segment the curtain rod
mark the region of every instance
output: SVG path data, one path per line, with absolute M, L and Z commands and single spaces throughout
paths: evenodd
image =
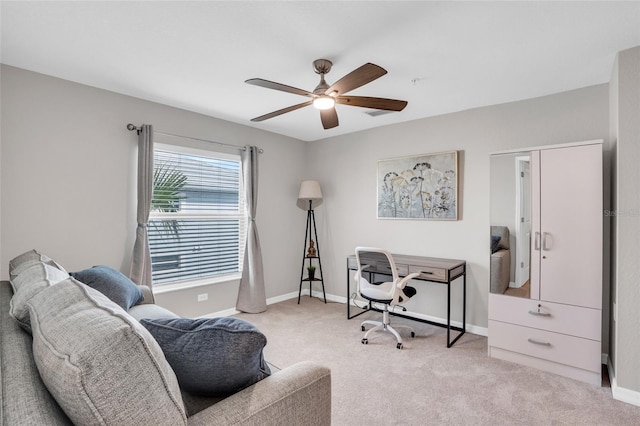
M 162 135 L 182 138 L 192 140 L 216 144 L 237 149 L 241 151 L 245 151 L 247 149 L 244 147 L 240 147 L 236 145 L 229 144 L 203 139 L 191 137 L 184 136 L 170 133 L 155 131 L 154 129 L 154 133 L 160 134 Z M 134 131 L 138 132 L 142 129 L 130 123 L 125 127 L 130 131 Z M 258 148 L 258 152 L 261 154 L 265 151 L 261 148 Z

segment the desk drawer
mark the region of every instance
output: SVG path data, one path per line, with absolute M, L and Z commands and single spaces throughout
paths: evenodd
M 357 261 L 355 257 L 348 257 L 347 260 L 347 268 L 350 269 L 357 270 L 358 268 L 358 266 Z
M 391 268 L 387 262 L 378 262 L 372 259 L 363 259 L 369 267 L 364 272 L 368 272 L 391 275 Z M 408 275 L 409 268 L 408 264 L 396 263 L 396 268 L 400 277 Z M 348 257 L 347 260 L 347 265 L 348 269 L 357 270 L 359 266 L 355 257 Z
M 489 346 L 508 350 L 530 356 L 572 366 L 594 372 L 599 372 L 601 367 L 601 342 L 547 331 L 489 320 L 489 337 L 488 342 Z
M 421 273 L 417 278 L 422 279 L 438 281 L 446 282 L 447 278 L 446 269 L 441 268 L 437 268 L 425 266 L 421 266 L 411 265 L 409 268 L 409 273 Z
M 376 270 L 375 272 L 382 274 L 391 274 L 391 269 L 390 265 L 386 264 L 387 263 L 381 264 L 380 263 L 376 265 Z M 409 266 L 405 264 L 396 263 L 396 267 L 398 274 L 400 277 L 408 275 Z

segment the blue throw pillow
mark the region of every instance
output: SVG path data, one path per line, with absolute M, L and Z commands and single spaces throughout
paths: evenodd
M 144 297 L 140 288 L 127 277 L 117 270 L 108 266 L 99 265 L 91 268 L 76 272 L 68 273 L 75 279 L 101 292 L 111 300 L 120 306 L 126 311 L 132 306 L 142 301 Z
M 492 235 L 491 238 L 491 252 L 492 254 L 496 252 L 499 248 L 499 245 L 501 238 L 500 236 L 496 236 Z
M 263 357 L 263 349 L 267 342 L 266 338 L 253 324 L 237 318 L 223 317 L 217 318 L 189 319 L 185 318 L 149 319 L 141 319 L 140 323 L 147 329 L 159 344 L 176 375 L 181 388 L 191 394 L 210 396 L 227 396 L 255 383 L 272 374 Z

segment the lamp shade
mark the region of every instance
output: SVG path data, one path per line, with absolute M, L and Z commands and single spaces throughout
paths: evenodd
M 299 192 L 297 201 L 297 205 L 300 209 L 307 210 L 309 209 L 309 201 L 311 201 L 311 209 L 314 209 L 321 204 L 322 204 L 323 198 L 319 182 L 314 180 L 306 180 L 302 181 Z

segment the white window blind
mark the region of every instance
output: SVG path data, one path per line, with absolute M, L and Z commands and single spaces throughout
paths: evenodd
M 239 156 L 156 144 L 154 151 L 154 190 L 148 230 L 152 265 L 153 282 L 157 285 L 187 281 L 201 280 L 241 272 L 242 265 L 246 220 L 242 192 L 241 162 Z

